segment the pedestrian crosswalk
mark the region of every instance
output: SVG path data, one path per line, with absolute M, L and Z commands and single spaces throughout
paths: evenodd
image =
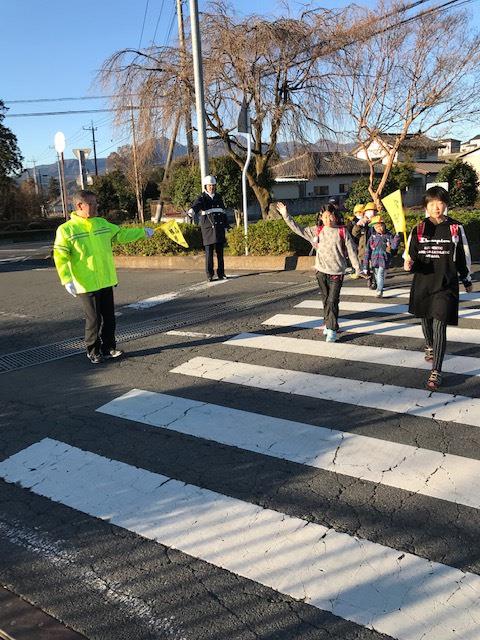
M 406 288 L 392 289 L 381 303 L 351 302 L 343 299 L 370 294 L 361 286 L 343 289 L 341 326 L 349 340 L 328 344 L 316 329 L 322 326 L 322 315 L 302 316 L 302 309 L 322 309 L 315 300 L 303 300 L 272 316 L 266 311 L 256 332 L 239 333 L 217 344 L 219 354 L 203 353 L 197 343 L 151 390 L 134 388 L 97 407 L 96 419 L 109 418 L 126 440 L 125 426 L 181 436 L 251 454 L 250 470 L 268 459 L 272 465 L 288 464 L 388 490 L 403 503 L 414 495 L 428 514 L 454 507 L 458 517 L 455 527 L 462 528 L 461 514 L 477 513 L 480 508 L 480 446 L 465 447 L 462 455 L 451 453 L 444 435 L 461 429 L 472 434 L 472 442 L 480 442 L 480 398 L 470 393 L 449 393 L 448 375 L 464 376 L 465 382 L 480 376 L 480 326 L 475 328 L 479 312 L 463 305 L 461 319 L 470 320 L 469 327 L 449 327 L 448 341 L 466 344 L 476 356 L 447 354 L 444 369 L 447 384 L 433 395 L 414 383 L 411 374 L 431 368 L 423 357 L 422 333 L 418 322 L 406 316 L 406 306 L 395 301 L 409 292 Z M 435 552 L 417 553 L 415 541 L 418 531 L 411 530 L 412 548 L 383 543 L 358 533 L 359 526 L 340 529 L 330 524 L 328 512 L 320 520 L 294 515 L 277 502 L 261 504 L 252 496 L 240 498 L 211 487 L 173 473 L 152 471 L 49 437 L 27 446 L 0 463 L 0 477 L 28 491 L 124 529 L 150 541 L 171 548 L 314 607 L 372 631 L 374 639 L 387 636 L 398 640 L 480 640 L 480 576 L 476 571 L 439 562 Z M 235 408 L 228 400 L 237 391 L 263 394 L 274 404 L 277 397 L 333 404 L 336 423 L 321 418 L 297 420 L 293 413 L 280 417 L 266 407 L 261 413 L 249 407 Z M 408 416 L 415 430 L 427 423 L 438 438 L 428 443 L 393 441 L 381 431 L 381 421 L 395 415 Z M 347 408 L 376 421 L 375 437 L 358 433 L 341 418 Z M 186 380 L 193 385 L 218 384 L 219 391 L 216 402 L 187 398 L 181 391 Z M 297 356 L 346 365 L 342 372 L 319 373 L 298 364 Z M 362 364 L 388 371 L 395 384 L 364 379 Z M 196 333 L 181 335 L 170 332 L 170 339 L 208 335 Z M 461 304 L 474 304 L 480 297 L 477 291 Z M 373 318 L 352 319 L 348 313 L 372 314 Z M 360 336 L 368 334 L 372 344 L 362 345 Z M 345 640 L 343 635 L 333 635 L 334 640 Z

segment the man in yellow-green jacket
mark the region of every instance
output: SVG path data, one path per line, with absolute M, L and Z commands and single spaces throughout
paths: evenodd
M 72 296 L 80 298 L 86 315 L 85 336 L 87 355 L 92 363 L 98 364 L 105 358 L 115 358 L 121 356 L 123 352 L 116 349 L 113 287 L 118 283 L 112 251 L 112 243 L 128 243 L 153 235 L 153 228 L 122 228 L 97 215 L 97 196 L 91 191 L 83 190 L 76 193 L 74 199 L 75 210 L 71 215 L 71 219 L 58 227 L 55 240 L 53 254 L 56 267 L 61 283 Z

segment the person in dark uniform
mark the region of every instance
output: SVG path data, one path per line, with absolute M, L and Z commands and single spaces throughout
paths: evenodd
M 226 278 L 224 267 L 224 256 L 225 232 L 229 226 L 222 197 L 216 193 L 216 178 L 210 175 L 205 177 L 204 182 L 204 191 L 196 199 L 192 204 L 188 213 L 198 219 L 201 230 L 203 243 L 205 250 L 205 264 L 208 281 L 212 281 L 214 276 L 214 272 L 213 255 L 215 250 L 217 257 L 217 275 L 220 280 Z
M 426 384 L 427 388 L 432 391 L 437 390 L 442 381 L 441 372 L 446 346 L 446 326 L 458 324 L 459 289 L 458 275 L 468 293 L 472 287 L 470 271 L 471 263 L 469 247 L 463 226 L 446 214 L 449 201 L 448 192 L 441 187 L 437 186 L 427 190 L 424 199 L 427 218 L 416 226 L 410 234 L 404 268 L 408 271 L 413 271 L 414 275 L 410 294 L 409 313 L 422 319 L 422 327 L 425 340 L 425 360 L 432 363 L 432 369 Z

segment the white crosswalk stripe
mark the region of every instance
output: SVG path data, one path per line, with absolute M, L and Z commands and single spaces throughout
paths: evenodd
M 375 314 L 391 315 L 408 314 L 408 305 L 398 304 L 371 303 L 365 302 L 355 302 L 342 300 L 340 304 L 340 308 L 342 312 L 367 312 Z M 480 309 L 459 308 L 459 318 L 471 318 L 473 319 L 480 318 Z M 295 305 L 295 308 L 323 309 L 322 301 L 318 300 L 307 300 Z M 411 318 L 413 316 L 407 316 Z
M 171 372 L 228 383 L 338 402 L 428 418 L 480 427 L 480 399 L 438 392 L 433 395 L 421 390 L 392 385 L 368 382 L 289 370 L 204 357 L 195 357 L 174 368 Z
M 333 614 L 401 640 L 445 640 L 478 638 L 480 619 L 480 576 L 462 571 L 347 534 L 293 517 L 116 461 L 47 438 L 0 462 L 0 475 L 8 482 L 14 482 L 36 493 L 175 549 L 250 579 Z
M 316 340 L 248 333 L 242 333 L 228 340 L 224 343 L 236 346 L 315 356 L 319 357 L 377 364 L 383 366 L 408 368 L 413 369 L 431 370 L 431 363 L 424 361 L 423 351 L 411 351 L 403 349 L 395 349 L 383 347 L 375 347 L 350 343 L 328 343 L 323 340 Z M 444 361 L 443 370 L 445 372 L 471 376 L 480 376 L 480 358 L 457 356 L 447 354 Z
M 330 429 L 215 405 L 142 390 L 135 389 L 98 408 L 99 412 L 244 449 L 270 456 L 374 482 L 480 509 L 480 461 Z
M 362 319 L 352 319 L 341 316 L 339 322 L 341 330 L 349 332 L 382 335 L 396 337 L 424 339 L 421 326 L 412 322 L 380 322 L 376 320 Z M 311 329 L 317 329 L 323 326 L 323 316 L 285 314 L 276 314 L 261 324 L 280 327 L 291 327 Z M 474 344 L 480 344 L 480 330 L 450 326 L 447 331 L 447 337 L 448 341 Z
M 443 564 L 417 551 L 414 542 L 398 549 L 356 535 L 360 528 L 329 526 L 289 513 L 283 502 L 258 504 L 256 495 L 235 497 L 221 485 L 204 489 L 201 478 L 183 482 L 181 473 L 154 472 L 115 459 L 108 457 L 48 437 L 0 461 L 0 478 L 19 487 L 178 551 L 274 590 L 396 640 L 480 640 L 480 575 Z M 443 391 L 434 394 L 411 386 L 410 372 L 430 369 L 421 352 L 403 349 L 396 337 L 424 339 L 418 321 L 340 318 L 341 329 L 353 333 L 380 335 L 388 346 L 361 345 L 354 335 L 348 342 L 326 343 L 320 332 L 305 339 L 288 335 L 290 329 L 321 327 L 324 319 L 317 315 L 297 315 L 286 312 L 264 319 L 263 326 L 276 328 L 274 333 L 239 333 L 219 346 L 229 359 L 196 355 L 179 361 L 168 373 L 169 378 L 200 379 L 232 388 L 291 396 L 293 402 L 306 398 L 338 403 L 336 424 L 311 424 L 234 408 L 153 391 L 133 389 L 97 408 L 97 415 L 114 421 L 115 427 L 147 425 L 156 438 L 172 439 L 187 435 L 193 446 L 230 447 L 260 465 L 259 459 L 271 465 L 297 465 L 328 478 L 345 477 L 388 490 L 392 494 L 414 496 L 428 505 L 459 510 L 480 510 L 480 454 L 452 455 L 440 438 L 428 448 L 388 440 L 350 432 L 342 422 L 341 406 L 411 416 L 410 420 L 442 430 L 456 430 L 459 425 L 473 434 L 480 425 L 480 398 Z M 350 378 L 251 363 L 252 355 L 278 363 L 280 352 L 287 359 L 299 355 L 353 363 L 367 363 L 396 370 L 395 385 L 356 379 L 355 366 L 346 365 Z M 480 358 L 446 354 L 444 372 L 472 377 L 480 377 Z M 404 304 L 341 301 L 342 311 L 403 315 L 407 309 Z M 448 327 L 448 340 L 472 345 L 480 345 L 480 330 Z M 376 293 L 362 287 L 343 287 L 342 296 L 370 296 Z M 387 289 L 385 298 L 408 298 L 408 288 Z M 169 336 L 207 338 L 209 333 L 170 331 Z M 299 309 L 322 309 L 317 300 L 304 300 L 295 306 Z M 478 318 L 480 311 L 462 307 L 461 318 Z M 480 302 L 479 293 L 461 295 L 464 302 Z M 182 389 L 161 379 L 158 386 L 168 389 Z M 156 297 L 139 303 L 148 306 L 162 302 Z M 121 438 L 129 438 L 125 428 Z
M 343 285 L 341 291 L 342 296 L 376 297 L 376 290 L 373 290 L 366 287 Z M 408 300 L 410 292 L 410 288 L 398 288 L 392 287 L 384 290 L 383 298 L 395 298 L 406 299 Z M 460 291 L 460 301 L 463 302 L 480 302 L 480 292 L 470 292 Z

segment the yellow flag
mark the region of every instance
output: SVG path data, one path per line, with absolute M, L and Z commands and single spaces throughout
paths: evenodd
M 402 203 L 401 192 L 400 190 L 396 190 L 381 200 L 392 220 L 396 233 L 403 233 L 405 248 L 405 256 L 408 257 L 408 245 L 406 233 L 406 221 Z
M 405 216 L 402 204 L 401 193 L 399 189 L 382 199 L 382 202 L 391 218 L 393 222 L 396 233 L 406 232 L 406 223 Z
M 190 247 L 189 246 L 184 237 L 181 231 L 177 222 L 173 220 L 160 225 L 160 227 L 169 238 L 178 244 L 186 248 Z

